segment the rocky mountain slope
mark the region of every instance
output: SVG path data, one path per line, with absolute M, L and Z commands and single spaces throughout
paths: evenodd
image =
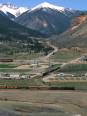
M 65 31 L 69 28 L 71 19 L 73 18 L 71 17 L 77 16 L 82 12 L 80 11 L 71 9 L 58 6 L 53 5 L 45 2 L 46 3 L 41 3 L 43 4 L 38 5 L 30 10 L 24 13 L 20 16 L 17 19 L 16 17 L 16 22 L 29 28 L 40 31 L 40 32 L 48 35 L 59 34 Z
M 56 36 L 52 37 L 53 40 L 53 42 L 55 37 L 55 42 L 54 43 L 60 48 L 69 48 L 74 47 L 87 48 L 87 15 L 85 14 L 84 14 L 80 16 L 75 18 L 72 23 L 71 28 L 69 28 L 69 30 L 58 36 Z
M 11 20 L 2 12 L 0 12 L 0 53 L 3 52 L 1 53 L 6 52 L 13 52 L 13 51 L 17 52 L 21 51 L 21 52 L 25 51 L 25 52 L 27 51 L 28 53 L 29 50 L 37 52 L 41 52 L 39 51 L 44 50 L 45 46 L 40 43 L 38 39 L 42 38 L 43 37 L 45 36 L 40 33 L 36 31 L 29 29 L 26 28 L 18 24 Z

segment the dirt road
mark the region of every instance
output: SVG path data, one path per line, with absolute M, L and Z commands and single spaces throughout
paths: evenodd
M 47 55 L 39 58 L 41 61 L 48 61 L 51 56 L 58 51 L 58 48 L 50 43 L 51 42 L 47 42 L 47 45 L 52 48 L 55 49 Z

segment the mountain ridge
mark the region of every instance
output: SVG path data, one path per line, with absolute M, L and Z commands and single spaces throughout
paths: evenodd
M 76 16 L 79 16 L 80 13 L 82 13 L 82 11 L 75 10 L 58 6 L 53 5 L 49 3 L 45 2 L 46 3 L 42 3 L 20 15 L 20 16 L 15 19 L 16 22 L 28 28 L 29 28 L 39 31 L 44 34 L 46 34 L 49 36 L 56 34 L 59 34 L 65 31 L 69 28 L 70 24 L 72 18 Z
M 64 7 L 57 6 L 49 3 L 48 2 L 44 2 L 40 4 L 32 8 L 31 7 L 31 11 L 42 8 L 54 8 L 56 10 L 60 11 L 64 11 Z
M 5 4 L 1 3 L 0 4 L 0 11 L 4 12 L 7 16 L 8 14 L 9 13 L 15 16 L 16 17 L 17 17 L 28 10 L 30 9 L 23 7 L 18 7 L 9 3 L 3 3 Z

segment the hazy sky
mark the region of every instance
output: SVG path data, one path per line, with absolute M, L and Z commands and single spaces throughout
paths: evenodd
M 87 10 L 87 0 L 0 0 L 0 3 L 5 3 L 9 2 L 18 6 L 26 6 L 31 8 L 32 7 L 39 4 L 39 3 L 46 2 L 53 3 L 51 4 L 62 6 L 69 8 L 78 9 Z

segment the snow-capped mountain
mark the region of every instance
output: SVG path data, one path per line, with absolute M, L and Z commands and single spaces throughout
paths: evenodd
M 46 11 L 46 9 L 50 9 L 55 10 L 64 14 L 69 17 L 76 16 L 77 16 L 78 13 L 79 15 L 79 11 L 77 10 L 75 10 L 71 8 L 66 8 L 61 6 L 57 6 L 49 3 L 48 2 L 44 2 L 32 8 L 29 12 L 30 12 L 42 9 Z
M 30 9 L 23 7 L 17 7 L 9 3 L 4 4 L 0 4 L 0 11 L 4 13 L 6 15 L 12 20 L 16 21 L 16 23 L 18 23 L 26 27 L 30 28 L 34 30 L 39 31 L 43 33 L 48 35 L 55 34 L 59 34 L 65 31 L 69 28 L 72 18 L 79 15 L 81 12 L 81 11 L 70 9 L 72 8 L 65 8 L 60 6 L 56 6 L 52 4 L 45 2 L 43 3 L 42 3 Z
M 31 9 L 31 11 L 43 8 L 49 8 L 57 10 L 63 12 L 65 8 L 64 7 L 56 6 L 47 2 L 43 2 L 45 3 L 42 3 Z
M 19 8 L 9 3 L 5 4 L 0 4 L 0 11 L 4 12 L 7 16 L 8 14 L 9 13 L 15 16 L 16 17 L 17 17 L 28 10 L 30 10 L 28 8 L 20 7 Z
M 16 17 L 16 22 L 25 26 L 32 29 L 37 30 L 41 32 L 49 35 L 57 33 L 58 34 L 62 33 L 63 32 L 67 29 L 69 28 L 71 19 L 73 18 L 71 17 L 77 16 L 82 12 L 75 10 L 70 9 L 72 8 L 66 8 L 58 6 L 56 6 L 46 2 L 45 2 L 43 3 L 42 3 L 38 5 L 30 10 L 24 13 L 20 16 L 17 19 Z

